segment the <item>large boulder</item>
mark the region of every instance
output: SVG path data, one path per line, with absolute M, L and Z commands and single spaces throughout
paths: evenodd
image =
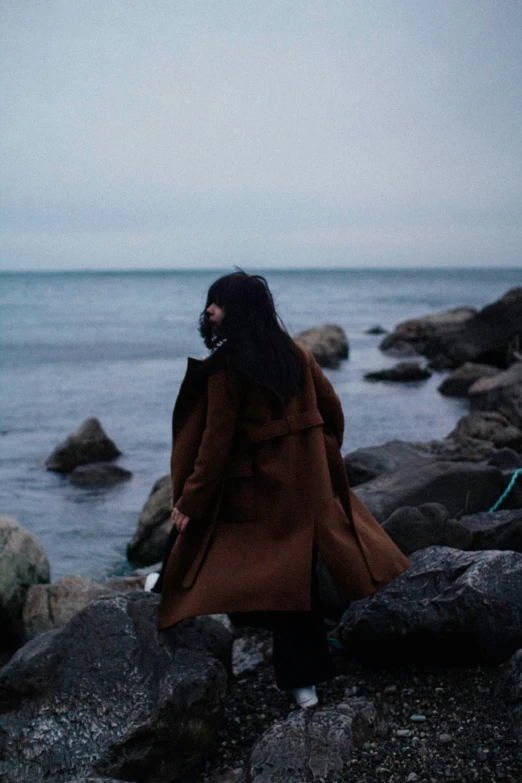
M 151 565 L 162 560 L 166 543 L 171 529 L 169 520 L 173 507 L 171 477 L 166 475 L 156 481 L 145 504 L 139 517 L 137 530 L 127 548 L 127 556 L 130 561 L 145 566 Z
M 0 744 L 3 780 L 7 783 L 41 783 L 42 779 L 59 783 L 82 777 L 104 777 L 148 783 L 171 783 L 184 780 L 198 771 L 206 754 L 215 746 L 217 733 L 222 721 L 227 678 L 226 668 L 230 666 L 231 636 L 223 626 L 207 618 L 182 622 L 165 633 L 158 633 L 156 625 L 158 597 L 151 593 L 136 593 L 103 597 L 92 603 L 78 614 L 62 629 L 38 636 L 22 648 L 0 672 L 0 711 L 3 717 Z
M 465 324 L 475 316 L 477 311 L 473 308 L 462 307 L 426 316 L 410 319 L 397 325 L 394 330 L 383 339 L 380 344 L 380 350 L 391 355 L 397 355 L 397 346 L 408 345 L 418 354 L 432 358 L 440 352 L 439 343 L 445 340 L 452 343 L 462 331 Z M 400 351 L 404 356 L 404 349 Z
M 120 455 L 120 451 L 112 440 L 107 436 L 98 419 L 93 417 L 85 420 L 81 426 L 67 437 L 65 441 L 58 445 L 46 461 L 45 465 L 48 470 L 64 473 L 71 473 L 77 466 L 89 463 L 109 461 Z
M 301 710 L 294 712 L 284 720 L 276 721 L 255 743 L 249 760 L 248 779 L 252 783 L 300 783 L 307 781 L 324 780 L 327 775 L 342 772 L 344 766 L 349 760 L 353 749 L 361 745 L 372 737 L 377 714 L 372 703 L 362 699 L 351 698 L 332 707 L 319 708 L 312 711 Z
M 460 518 L 459 523 L 468 530 L 472 537 L 471 543 L 469 548 L 475 550 L 497 550 L 502 551 L 507 550 L 516 551 L 522 554 L 522 508 L 497 511 L 493 513 L 481 513 L 466 515 Z
M 445 439 L 422 442 L 407 442 L 398 440 L 390 441 L 380 445 L 360 448 L 346 455 L 344 461 L 350 485 L 354 487 L 378 477 L 411 466 L 417 466 L 437 461 L 480 462 L 490 459 L 497 451 L 496 447 L 484 440 L 453 434 Z
M 445 396 L 460 397 L 467 397 L 469 389 L 478 379 L 485 377 L 492 377 L 500 372 L 499 368 L 495 366 L 470 362 L 466 362 L 456 369 L 447 376 L 438 387 L 438 391 Z
M 377 371 L 369 372 L 364 375 L 365 380 L 371 381 L 408 382 L 414 382 L 428 379 L 432 375 L 431 371 L 416 362 L 399 362 L 397 365 Z
M 25 638 L 29 640 L 41 633 L 59 628 L 67 624 L 71 618 L 92 601 L 101 596 L 114 593 L 114 589 L 107 585 L 101 584 L 92 580 L 76 576 L 65 576 L 53 584 L 35 585 L 29 588 L 23 612 L 23 620 L 25 631 Z
M 311 352 L 321 367 L 337 368 L 342 360 L 348 358 L 349 354 L 349 346 L 348 339 L 345 332 L 340 326 L 332 324 L 328 324 L 323 326 L 311 328 L 294 335 L 295 342 Z
M 447 509 L 439 503 L 428 503 L 415 507 L 408 507 L 397 509 L 383 524 L 383 528 L 406 556 L 418 550 L 435 545 L 447 546 L 464 550 L 470 548 L 473 538 L 472 533 L 458 521 L 452 519 Z
M 506 417 L 497 412 L 487 411 L 473 411 L 459 419 L 453 431 L 449 434 L 448 438 L 458 438 L 467 437 L 492 442 L 498 449 L 509 448 L 522 452 L 522 430 L 510 423 Z
M 71 483 L 75 485 L 89 488 L 102 487 L 110 487 L 132 478 L 132 472 L 118 465 L 101 462 L 78 466 L 74 469 L 69 477 Z
M 45 550 L 37 538 L 22 526 L 13 518 L 7 515 L 0 515 L 0 619 L 1 637 L 0 648 L 6 649 L 20 642 L 24 634 L 24 629 L 22 615 L 27 593 L 31 585 L 49 582 L 50 576 L 50 566 Z
M 522 362 L 517 362 L 507 370 L 490 378 L 483 378 L 475 382 L 469 390 L 470 407 L 473 410 L 498 412 L 517 428 L 522 428 Z
M 406 506 L 418 506 L 425 503 L 441 503 L 446 507 L 453 518 L 465 513 L 488 510 L 496 501 L 505 489 L 507 483 L 500 469 L 480 463 L 436 461 L 417 464 L 412 464 L 390 473 L 382 475 L 357 487 L 355 491 L 358 496 L 368 507 L 378 521 L 383 522 L 397 509 Z
M 410 569 L 382 588 L 373 596 L 353 603 L 343 616 L 339 629 L 339 635 L 345 647 L 368 658 L 421 660 L 462 665 L 498 663 L 510 657 L 522 644 L 522 554 L 505 551 L 465 552 L 451 548 L 434 546 L 412 553 Z
M 429 358 L 431 365 L 437 368 L 455 368 L 467 362 L 489 363 L 496 366 L 506 366 L 510 359 L 510 343 L 522 335 L 522 288 L 514 288 L 509 291 L 499 300 L 477 312 L 469 308 L 460 308 L 421 318 L 412 319 L 398 325 L 392 333 L 384 338 L 380 346 L 382 350 L 389 351 L 397 343 L 409 343 L 417 352 Z

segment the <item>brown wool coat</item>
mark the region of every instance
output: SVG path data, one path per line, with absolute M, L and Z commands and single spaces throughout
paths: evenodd
M 310 610 L 312 552 L 314 543 L 327 565 L 340 596 L 347 602 L 368 595 L 408 568 L 409 563 L 366 508 L 349 489 L 341 453 L 344 420 L 340 402 L 331 385 L 310 353 L 303 350 L 304 380 L 300 392 L 282 407 L 273 403 L 262 388 L 251 384 L 232 370 L 219 370 L 206 379 L 203 362 L 190 359 L 173 414 L 173 446 L 171 463 L 174 505 L 191 519 L 185 532 L 177 537 L 168 561 L 159 613 L 159 628 L 167 627 L 187 617 L 215 613 L 266 610 Z

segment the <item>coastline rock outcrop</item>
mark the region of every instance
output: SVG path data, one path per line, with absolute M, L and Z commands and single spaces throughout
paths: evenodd
M 370 372 L 364 375 L 365 380 L 374 382 L 381 381 L 385 381 L 402 383 L 409 382 L 414 382 L 428 379 L 432 375 L 431 371 L 416 362 L 401 362 L 390 368 L 386 368 L 382 370 Z
M 85 420 L 81 426 L 67 437 L 65 441 L 58 445 L 44 463 L 48 470 L 64 473 L 70 473 L 78 466 L 90 463 L 110 461 L 121 454 L 114 442 L 108 437 L 97 418 L 93 417 Z
M 505 367 L 510 361 L 510 343 L 522 335 L 522 287 L 510 289 L 497 301 L 488 305 L 478 312 L 471 308 L 459 308 L 444 312 L 406 321 L 398 325 L 392 333 L 384 338 L 380 345 L 381 349 L 385 352 L 392 350 L 397 343 L 408 343 L 420 354 L 428 357 L 431 366 L 438 369 L 455 368 L 466 362 L 475 362 L 491 364 L 500 367 Z
M 332 773 L 341 773 L 354 748 L 361 745 L 373 736 L 376 720 L 376 710 L 372 703 L 363 699 L 352 698 L 332 707 L 317 708 L 311 711 L 303 710 L 294 712 L 285 719 L 275 722 L 256 742 L 250 756 L 248 780 L 252 783 L 296 783 L 319 780 Z
M 40 541 L 13 518 L 7 515 L 0 515 L 0 622 L 2 630 L 2 640 L 0 647 L 4 649 L 18 644 L 24 635 L 23 610 L 28 591 L 32 585 L 50 582 L 50 565 L 45 551 Z
M 397 656 L 403 660 L 418 660 L 465 665 L 498 663 L 508 659 L 522 644 L 522 555 L 511 551 L 466 552 L 436 545 L 411 554 L 411 568 L 370 597 L 353 603 L 344 614 L 338 630 L 341 640 L 346 648 L 370 657 L 391 660 Z
M 102 462 L 97 462 L 76 467 L 69 475 L 69 480 L 73 485 L 85 487 L 110 487 L 132 478 L 132 472 L 118 465 Z
M 469 389 L 478 379 L 485 377 L 492 377 L 500 372 L 500 368 L 491 365 L 466 362 L 448 375 L 438 387 L 438 391 L 444 396 L 461 397 L 467 397 Z
M 505 371 L 500 373 L 493 377 L 480 379 L 473 384 L 469 390 L 470 407 L 472 411 L 493 411 L 501 414 L 512 424 L 518 428 L 522 428 L 522 361 L 515 363 Z
M 381 523 L 388 519 L 396 509 L 407 506 L 417 506 L 427 503 L 440 503 L 446 507 L 452 517 L 457 517 L 464 513 L 486 511 L 495 503 L 506 487 L 506 481 L 500 469 L 482 463 L 433 461 L 423 464 L 411 464 L 393 472 L 382 475 L 355 488 L 355 493 Z
M 426 503 L 416 507 L 406 507 L 397 509 L 382 525 L 384 529 L 405 555 L 409 556 L 414 552 L 430 546 L 439 545 L 465 550 L 470 548 L 473 540 L 473 535 L 469 529 L 458 521 L 452 519 L 446 507 L 438 503 Z
M 143 566 L 152 565 L 162 560 L 165 547 L 171 527 L 169 523 L 169 519 L 173 509 L 171 475 L 165 475 L 155 482 L 138 520 L 138 526 L 132 539 L 127 548 L 127 555 L 129 560 Z
M 345 332 L 340 326 L 333 324 L 327 324 L 323 326 L 310 328 L 294 335 L 294 341 L 311 352 L 321 367 L 332 368 L 337 368 L 342 360 L 348 359 L 349 353 L 349 343 Z
M 43 778 L 58 783 L 76 778 L 101 777 L 132 780 L 138 770 L 142 783 L 170 783 L 186 779 L 198 771 L 206 754 L 214 747 L 222 720 L 231 648 L 231 635 L 222 625 L 206 618 L 186 621 L 159 635 L 156 627 L 157 596 L 147 593 L 134 593 L 99 598 L 79 613 L 62 629 L 40 635 L 20 649 L 0 673 L 0 692 L 2 771 L 5 783 L 39 783 Z

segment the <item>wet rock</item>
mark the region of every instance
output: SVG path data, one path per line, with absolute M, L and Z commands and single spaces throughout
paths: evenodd
M 73 470 L 69 477 L 71 483 L 77 486 L 90 487 L 110 487 L 132 478 L 132 472 L 121 467 L 110 463 L 95 463 L 91 464 L 79 466 Z
M 500 372 L 499 368 L 495 366 L 475 363 L 470 362 L 466 362 L 448 375 L 438 387 L 438 391 L 445 396 L 462 397 L 467 397 L 469 389 L 478 379 L 485 377 L 492 377 Z
M 66 576 L 52 584 L 34 585 L 28 591 L 23 613 L 23 620 L 25 631 L 25 638 L 28 640 L 40 634 L 66 625 L 73 616 L 95 599 L 114 592 L 108 585 L 103 585 L 92 580 L 76 576 Z
M 348 339 L 345 332 L 340 326 L 332 324 L 312 328 L 301 332 L 295 335 L 294 339 L 296 343 L 310 351 L 314 356 L 317 361 L 322 367 L 337 368 L 342 360 L 348 358 L 349 354 L 349 346 Z
M 14 518 L 7 515 L 0 515 L 0 622 L 2 630 L 0 648 L 5 649 L 17 644 L 22 640 L 24 634 L 23 617 L 23 610 L 28 591 L 32 585 L 49 582 L 50 576 L 50 566 L 45 550 L 37 538 L 17 522 Z
M 375 326 L 370 328 L 365 332 L 366 334 L 375 335 L 382 335 L 387 333 L 387 330 L 382 327 L 383 326 L 377 325 Z
M 230 665 L 231 635 L 220 625 L 204 618 L 180 623 L 167 633 L 158 633 L 156 627 L 158 597 L 147 592 L 101 597 L 81 611 L 64 628 L 38 636 L 18 651 L 0 673 L 0 689 L 2 770 L 4 783 L 39 783 L 44 779 L 57 783 L 83 777 L 106 777 L 131 781 L 137 772 L 140 780 L 167 783 L 184 780 L 199 771 L 206 753 L 215 746 L 217 732 L 222 720 L 227 677 L 225 667 Z
M 497 412 L 487 411 L 474 411 L 458 420 L 455 428 L 447 437 L 468 437 L 491 442 L 498 448 L 511 448 L 517 451 L 522 451 L 522 430 L 511 424 L 506 417 Z
M 365 380 L 372 381 L 412 382 L 428 379 L 432 375 L 431 371 L 415 362 L 401 362 L 393 367 L 364 374 Z
M 495 550 L 504 551 L 508 550 L 522 553 L 522 508 L 510 510 L 502 510 L 491 513 L 480 513 L 462 516 L 459 523 L 469 531 L 472 536 L 470 549 L 477 550 Z
M 522 362 L 517 362 L 504 372 L 490 378 L 483 378 L 475 382 L 469 390 L 470 407 L 474 411 L 493 411 L 499 413 L 517 428 L 522 429 Z
M 440 503 L 446 507 L 453 518 L 462 514 L 488 510 L 503 492 L 507 483 L 501 471 L 497 468 L 480 463 L 436 461 L 428 463 L 411 464 L 391 473 L 380 476 L 359 486 L 355 490 L 356 494 L 382 524 L 395 510 L 407 506 L 418 506 L 425 503 Z
M 249 764 L 249 780 L 253 783 L 301 783 L 305 780 L 312 781 L 319 780 L 332 773 L 341 771 L 350 757 L 353 748 L 361 745 L 372 736 L 377 714 L 372 703 L 361 699 L 349 699 L 332 707 L 296 711 L 284 720 L 275 722 L 256 743 L 251 754 Z
M 127 548 L 127 555 L 129 560 L 144 566 L 153 564 L 162 560 L 166 543 L 171 527 L 169 520 L 173 508 L 171 478 L 169 474 L 156 481 L 144 506 L 138 521 L 138 526 L 133 538 Z
M 414 553 L 410 556 L 412 565 L 409 570 L 382 588 L 373 597 L 355 602 L 344 614 L 338 632 L 346 648 L 370 658 L 428 661 L 468 666 L 477 663 L 497 663 L 507 659 L 522 643 L 522 554 L 505 551 L 463 552 L 452 548 L 433 546 Z
M 522 457 L 517 452 L 510 448 L 504 448 L 499 450 L 488 459 L 488 464 L 498 467 L 504 472 L 509 471 L 513 472 L 522 466 Z
M 463 307 L 408 320 L 397 325 L 392 333 L 386 336 L 380 343 L 380 349 L 392 356 L 390 352 L 397 349 L 397 345 L 406 344 L 412 347 L 416 353 L 431 358 L 434 353 L 438 353 L 438 343 L 444 338 L 449 341 L 454 340 L 462 331 L 463 325 L 475 316 L 477 311 L 473 308 Z
M 107 436 L 98 419 L 93 417 L 85 420 L 81 426 L 67 437 L 65 441 L 56 447 L 45 463 L 46 469 L 64 473 L 70 473 L 78 466 L 94 462 L 102 462 L 109 461 L 122 454 L 114 442 Z
M 491 459 L 497 452 L 496 448 L 490 443 L 470 437 L 460 436 L 452 436 L 442 439 L 423 442 L 413 442 L 412 446 L 422 452 L 428 454 L 436 460 L 460 462 L 480 462 Z
M 415 507 L 407 507 L 398 509 L 383 523 L 383 527 L 404 554 L 409 555 L 418 550 L 435 545 L 440 545 L 465 550 L 470 548 L 473 538 L 472 534 L 467 527 L 452 519 L 446 507 L 438 503 L 428 503 Z

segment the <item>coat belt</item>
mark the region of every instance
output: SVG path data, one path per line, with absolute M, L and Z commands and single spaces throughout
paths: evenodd
M 266 424 L 254 426 L 243 425 L 242 429 L 242 433 L 245 439 L 248 443 L 252 444 L 295 433 L 299 431 L 323 424 L 323 419 L 318 409 L 308 411 L 289 415 L 289 416 L 274 420 Z

